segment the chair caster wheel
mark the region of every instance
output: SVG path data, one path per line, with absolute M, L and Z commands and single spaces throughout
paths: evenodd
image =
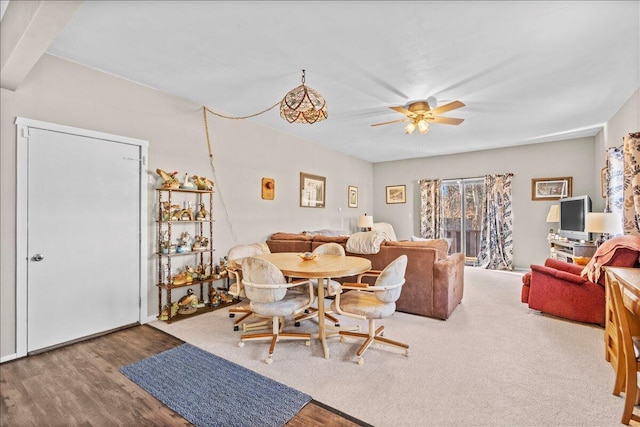
M 362 357 L 358 357 L 357 362 L 358 365 L 362 366 L 364 363 L 364 359 Z
M 270 356 L 265 359 L 265 363 L 270 365 L 271 364 L 273 363 L 273 360 L 271 356 Z
M 305 341 L 305 345 L 306 347 L 310 347 L 311 343 L 310 340 L 306 340 L 308 341 Z
M 340 323 L 335 323 L 334 326 L 336 327 L 340 327 Z
M 239 326 L 235 325 L 233 330 L 235 331 L 239 331 Z
M 300 322 L 298 321 L 297 320 L 294 324 L 295 327 L 300 327 Z
M 235 314 L 233 313 L 229 313 L 229 317 L 232 318 L 236 317 L 235 316 Z
M 304 312 L 305 314 L 309 314 L 310 312 L 310 310 L 309 309 L 305 309 Z
M 241 348 L 245 346 L 245 343 L 242 341 L 238 342 L 238 347 L 242 347 Z

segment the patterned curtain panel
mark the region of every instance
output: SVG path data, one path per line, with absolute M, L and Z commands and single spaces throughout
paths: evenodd
M 443 236 L 444 232 L 442 218 L 443 219 L 441 198 L 442 194 L 442 180 L 437 179 L 433 180 L 419 180 L 420 190 L 420 229 L 421 237 L 426 238 L 439 238 Z
M 607 151 L 607 168 L 606 203 L 605 211 L 619 213 L 622 218 L 623 214 L 624 180 L 624 158 L 622 148 L 611 147 Z
M 513 271 L 513 222 L 512 205 L 511 184 L 513 173 L 501 175 L 485 175 L 485 199 L 483 220 L 480 237 L 480 249 L 476 265 L 488 269 Z
M 640 132 L 630 134 L 624 138 L 623 148 L 624 156 L 624 185 L 623 204 L 624 234 L 640 235 Z

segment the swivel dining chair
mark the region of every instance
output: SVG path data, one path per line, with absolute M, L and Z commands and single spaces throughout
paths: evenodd
M 272 328 L 271 333 L 242 334 L 238 347 L 243 347 L 246 341 L 257 340 L 271 340 L 268 357 L 264 360 L 268 365 L 273 362 L 272 356 L 277 342 L 284 340 L 306 340 L 306 346 L 310 345 L 310 333 L 293 333 L 283 332 L 285 320 L 293 317 L 313 304 L 315 298 L 312 283 L 308 280 L 296 280 L 288 281 L 280 270 L 274 264 L 262 259 L 249 257 L 242 260 L 243 282 L 246 295 L 250 301 L 250 308 L 255 315 L 271 320 Z M 307 287 L 300 287 L 306 283 Z M 306 292 L 299 290 L 306 288 Z M 299 289 L 290 289 L 296 287 Z
M 345 250 L 343 246 L 337 243 L 324 243 L 313 250 L 313 255 L 332 255 L 345 256 Z M 327 279 L 328 283 L 325 285 L 326 291 L 325 296 L 334 296 L 340 291 L 341 283 L 331 279 Z M 298 326 L 300 321 L 306 320 L 318 317 L 318 309 L 314 307 L 309 307 L 304 314 L 299 315 L 296 319 L 296 323 Z M 325 318 L 333 322 L 336 327 L 340 327 L 339 319 L 329 313 L 325 312 Z M 315 289 L 317 289 L 319 285 L 319 279 L 310 279 Z
M 244 287 L 242 283 L 242 274 L 241 263 L 243 258 L 263 254 L 270 253 L 269 247 L 264 243 L 236 245 L 229 250 L 227 257 L 227 270 L 229 278 L 233 280 L 228 289 L 228 293 L 236 299 L 241 301 L 246 298 Z M 249 323 L 244 322 L 253 314 L 248 303 L 245 303 L 229 308 L 229 317 L 234 318 L 236 314 L 242 315 L 234 321 L 234 331 L 238 331 L 241 324 L 244 331 L 259 329 L 264 328 L 269 326 L 269 322 L 265 321 Z
M 640 353 L 640 320 L 625 306 L 620 285 L 616 280 L 609 276 L 606 282 L 610 295 L 614 313 L 620 333 L 621 342 L 617 343 L 623 350 L 619 351 L 618 360 L 618 370 L 616 377 L 613 394 L 618 396 L 622 390 L 625 394 L 625 400 L 621 422 L 629 426 L 631 419 L 640 423 L 640 416 L 634 414 L 633 411 L 638 395 L 637 374 L 640 369 L 640 361 L 638 357 Z
M 362 355 L 370 346 L 374 342 L 403 349 L 405 357 L 409 355 L 409 345 L 382 337 L 385 326 L 381 326 L 376 329 L 375 320 L 391 316 L 395 311 L 396 307 L 395 302 L 400 296 L 402 288 L 405 282 L 405 273 L 408 259 L 406 255 L 401 255 L 389 264 L 384 270 L 364 273 L 358 276 L 358 283 L 343 283 L 341 290 L 351 290 L 351 292 L 337 293 L 332 308 L 338 314 L 368 321 L 368 329 L 367 333 L 352 332 L 343 330 L 339 332 L 341 341 L 345 341 L 345 337 L 365 338 L 364 342 L 356 353 L 358 364 L 362 365 L 364 361 Z M 362 282 L 362 277 L 377 277 L 373 286 Z

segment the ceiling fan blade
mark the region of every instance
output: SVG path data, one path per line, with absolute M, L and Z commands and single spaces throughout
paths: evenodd
M 456 100 L 447 104 L 434 108 L 429 111 L 434 115 L 438 115 L 445 112 L 460 108 L 465 106 L 465 104 L 461 102 Z
M 412 118 L 413 118 L 417 115 L 415 113 L 400 106 L 391 106 L 389 108 L 408 116 Z
M 413 120 L 409 119 L 405 118 L 406 119 L 402 119 L 386 122 L 374 124 L 370 125 L 372 126 L 377 126 L 396 123 L 402 122 L 411 121 Z
M 453 125 L 457 125 L 461 124 L 464 120 L 464 119 L 455 118 L 443 117 L 435 117 L 431 118 L 426 119 L 433 123 L 444 124 Z

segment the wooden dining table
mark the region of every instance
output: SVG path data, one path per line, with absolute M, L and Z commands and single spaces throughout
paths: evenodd
M 315 258 L 308 260 L 302 259 L 299 253 L 285 252 L 265 254 L 254 256 L 268 261 L 275 265 L 285 276 L 297 278 L 312 279 L 318 279 L 318 314 L 319 330 L 318 336 L 321 341 L 325 358 L 329 358 L 329 351 L 326 340 L 325 322 L 324 285 L 331 279 L 358 275 L 370 270 L 372 266 L 370 260 L 361 257 L 318 254 Z

